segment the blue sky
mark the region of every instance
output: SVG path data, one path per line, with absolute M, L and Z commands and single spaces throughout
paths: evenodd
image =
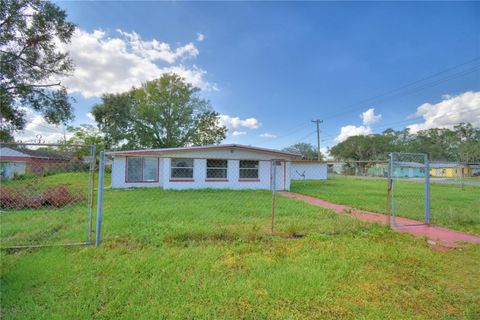
M 315 126 L 309 120 L 316 118 L 324 119 L 322 126 L 322 146 L 329 147 L 340 141 L 339 135 L 344 126 L 344 138 L 355 133 L 379 132 L 388 127 L 399 129 L 411 124 L 419 124 L 414 128 L 449 127 L 453 122 L 468 119 L 480 127 L 480 4 L 467 2 L 407 3 L 260 2 L 199 3 L 173 2 L 57 2 L 82 32 L 70 48 L 79 67 L 77 78 L 65 81 L 76 100 L 76 124 L 91 121 L 86 115 L 93 104 L 99 101 L 98 95 L 107 90 L 116 91 L 157 76 L 167 70 L 181 70 L 191 82 L 202 87 L 202 95 L 211 100 L 214 109 L 223 115 L 231 130 L 226 141 L 275 148 L 281 148 L 297 142 L 316 143 Z M 408 84 L 412 85 L 377 99 L 364 101 Z M 371 108 L 375 109 L 367 114 L 364 123 L 360 115 Z M 411 83 L 442 71 L 424 81 Z

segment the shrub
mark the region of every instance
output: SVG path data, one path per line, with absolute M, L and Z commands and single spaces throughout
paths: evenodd
M 2 187 L 0 187 L 0 207 L 3 209 L 19 209 L 24 207 L 25 203 L 24 199 L 22 194 L 18 192 L 18 190 L 10 188 Z
M 83 194 L 75 194 L 70 192 L 66 186 L 60 186 L 56 187 L 50 187 L 43 191 L 38 191 L 32 192 L 31 188 L 19 187 L 21 188 L 12 188 L 0 187 L 0 208 L 5 209 L 17 209 L 17 210 L 25 208 L 40 208 L 48 205 L 56 207 L 63 207 L 74 203 L 83 200 L 84 198 Z
M 57 207 L 62 207 L 73 203 L 82 200 L 83 198 L 82 194 L 73 194 L 69 191 L 67 187 L 62 185 L 58 187 L 50 187 L 46 189 L 43 193 L 44 200 L 45 204 Z

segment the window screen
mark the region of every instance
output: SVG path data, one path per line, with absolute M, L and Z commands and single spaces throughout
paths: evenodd
M 240 160 L 240 170 L 239 175 L 240 179 L 258 179 L 259 176 L 258 171 L 259 166 L 259 162 L 254 160 Z
M 158 181 L 158 170 L 159 158 L 127 157 L 127 182 L 145 182 Z
M 193 178 L 193 168 L 194 164 L 193 159 L 181 159 L 177 158 L 175 159 L 171 159 L 171 178 Z
M 143 164 L 143 181 L 157 181 L 158 177 L 158 158 L 143 158 L 144 163 Z
M 138 157 L 127 157 L 127 182 L 142 181 L 142 158 Z
M 227 160 L 209 159 L 207 159 L 207 178 L 212 179 L 227 179 L 228 162 Z

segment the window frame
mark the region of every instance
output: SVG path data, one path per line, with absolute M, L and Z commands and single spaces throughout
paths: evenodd
M 125 159 L 125 183 L 158 183 L 159 181 L 159 177 L 160 173 L 159 164 L 160 158 L 158 157 L 151 157 L 131 156 L 126 156 Z M 140 158 L 141 160 L 141 180 L 129 180 L 128 177 L 128 159 L 130 159 L 131 158 Z M 145 159 L 155 159 L 157 160 L 156 179 L 154 180 L 145 180 L 144 177 L 144 163 Z
M 190 182 L 194 181 L 195 167 L 195 159 L 193 158 L 170 158 L 170 181 L 175 182 Z M 192 177 L 173 177 L 172 174 L 172 169 L 192 169 Z M 182 160 L 191 160 L 192 162 L 192 167 L 174 167 L 172 164 L 173 160 L 177 160 L 175 159 Z
M 218 159 L 212 158 L 210 159 L 206 159 L 205 168 L 206 168 L 205 175 L 205 180 L 208 181 L 220 181 L 225 182 L 223 181 L 228 181 L 229 174 L 228 169 L 228 159 Z M 209 169 L 212 170 L 225 170 L 226 176 L 224 177 L 219 177 L 209 178 L 208 175 L 208 171 Z M 225 161 L 226 165 L 225 167 L 213 167 L 209 168 L 208 164 L 209 161 Z
M 239 160 L 239 181 L 242 182 L 256 182 L 260 181 L 260 160 L 249 160 L 245 159 L 243 160 Z M 241 174 L 242 170 L 255 170 L 258 172 L 257 173 L 256 177 L 243 177 L 242 179 Z M 258 163 L 256 168 L 242 168 L 242 166 L 241 165 L 243 161 L 254 162 Z

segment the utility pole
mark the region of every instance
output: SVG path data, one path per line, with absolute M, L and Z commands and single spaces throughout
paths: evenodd
M 317 160 L 321 160 L 320 142 L 320 123 L 323 123 L 323 120 L 315 119 L 317 120 L 312 120 L 313 123 L 316 123 L 317 131 L 317 158 L 318 156 Z

